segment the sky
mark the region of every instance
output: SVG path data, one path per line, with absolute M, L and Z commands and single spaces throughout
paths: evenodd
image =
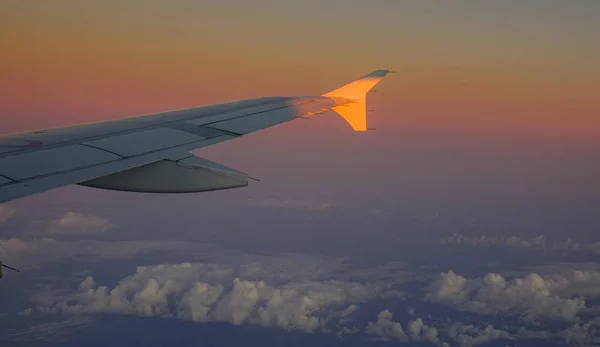
M 74 1 L 30 2 L 10 0 L 0 3 L 0 134 L 119 118 L 255 97 L 320 94 L 380 68 L 393 70 L 368 97 L 370 132 L 356 134 L 335 114 L 291 122 L 193 152 L 261 179 L 246 188 L 192 195 L 170 196 L 110 192 L 71 186 L 0 205 L 0 259 L 24 271 L 6 274 L 0 282 L 0 345 L 198 345 L 225 346 L 254 344 L 352 346 L 358 345 L 477 346 L 597 345 L 600 341 L 599 288 L 600 142 L 600 3 L 596 1 L 403 1 L 393 0 L 265 1 Z

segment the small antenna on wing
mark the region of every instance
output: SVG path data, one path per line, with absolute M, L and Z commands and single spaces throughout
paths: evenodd
M 2 267 L 3 267 L 7 268 L 16 272 L 20 272 L 21 271 L 17 269 L 7 265 L 3 264 L 2 263 Z
M 255 178 L 248 176 L 248 178 L 255 181 L 260 182 L 260 179 Z
M 1 279 L 3 275 L 2 270 L 4 268 L 6 268 L 16 272 L 20 272 L 21 271 L 17 269 L 10 266 L 3 264 L 0 260 L 0 277 Z

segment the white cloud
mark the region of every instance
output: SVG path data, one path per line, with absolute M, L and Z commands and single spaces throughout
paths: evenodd
M 462 245 L 483 246 L 487 247 L 492 246 L 501 246 L 522 249 L 533 249 L 548 252 L 585 252 L 600 253 L 600 242 L 584 243 L 574 241 L 570 238 L 563 240 L 551 240 L 542 234 L 531 239 L 523 239 L 517 236 L 502 237 L 481 235 L 476 237 L 470 237 L 455 232 L 453 235 L 440 240 L 440 244 L 449 245 L 449 244 Z
M 413 341 L 424 341 L 429 342 L 438 346 L 447 346 L 447 344 L 442 342 L 438 336 L 438 332 L 437 328 L 428 326 L 423 321 L 420 317 L 408 323 L 408 330 Z
M 431 284 L 425 299 L 434 302 L 444 303 L 462 310 L 486 314 L 518 315 L 527 320 L 548 319 L 556 319 L 568 321 L 573 321 L 581 311 L 586 308 L 584 294 L 590 294 L 598 295 L 600 291 L 595 287 L 600 281 L 599 273 L 572 272 L 571 275 L 559 274 L 543 277 L 536 273 L 532 273 L 523 277 L 508 280 L 496 273 L 488 273 L 484 278 L 466 278 L 453 272 L 440 273 L 440 278 Z
M 547 330 L 529 330 L 523 327 L 515 330 L 510 328 L 502 329 L 497 328 L 492 325 L 482 326 L 477 326 L 460 322 L 454 322 L 446 325 L 443 329 L 447 335 L 461 347 L 469 347 L 497 340 L 506 340 L 515 341 L 515 346 L 519 346 L 518 341 L 532 340 L 553 341 L 561 341 L 566 345 L 583 347 L 592 346 L 596 346 L 600 339 L 597 334 L 597 331 L 592 328 L 592 321 L 585 324 L 579 322 L 565 329 L 549 331 Z
M 552 292 L 555 292 L 564 297 L 569 297 L 578 296 L 590 298 L 599 297 L 600 295 L 600 272 L 596 271 L 590 271 L 570 270 L 565 273 L 549 275 L 547 279 L 551 285 Z
M 471 324 L 467 325 L 456 322 L 446 328 L 448 336 L 451 338 L 462 347 L 469 347 L 485 343 L 499 339 L 504 339 L 508 340 L 513 339 L 507 331 L 496 329 L 492 325 L 488 325 L 484 328 L 475 326 Z
M 408 335 L 404 331 L 400 323 L 393 321 L 393 314 L 388 310 L 384 310 L 379 313 L 377 317 L 377 321 L 368 323 L 366 330 L 368 334 L 376 335 L 380 339 L 385 341 L 394 340 L 405 342 L 409 341 Z
M 300 200 L 287 200 L 270 198 L 270 199 L 257 200 L 253 199 L 248 199 L 239 203 L 242 206 L 246 206 L 268 208 L 294 209 L 301 210 L 309 210 L 324 211 L 329 209 L 333 206 L 329 203 L 323 202 L 319 202 Z
M 466 324 L 462 322 L 447 321 L 435 327 L 425 324 L 423 319 L 419 317 L 407 323 L 404 330 L 402 324 L 393 320 L 393 315 L 388 309 L 379 313 L 375 322 L 371 322 L 367 325 L 366 333 L 377 336 L 375 340 L 388 341 L 394 341 L 402 343 L 421 343 L 426 342 L 441 347 L 457 346 L 464 347 L 471 347 L 499 340 L 518 342 L 528 340 L 553 341 L 559 341 L 567 345 L 584 347 L 600 345 L 600 317 L 585 323 L 578 321 L 566 329 L 540 330 L 529 330 L 524 327 L 515 328 L 508 324 L 505 328 L 498 328 L 491 324 L 483 325 Z M 442 340 L 452 340 L 452 344 Z
M 376 297 L 384 293 L 384 288 L 375 284 L 363 284 L 344 281 L 326 280 L 321 281 L 303 280 L 281 283 L 268 283 L 264 281 L 249 280 L 238 277 L 240 271 L 223 265 L 213 265 L 185 263 L 181 264 L 138 267 L 135 274 L 122 279 L 115 287 L 99 286 L 91 276 L 80 283 L 79 288 L 68 297 L 45 307 L 45 311 L 57 311 L 76 314 L 100 312 L 145 316 L 172 316 L 200 322 L 212 321 L 229 322 L 233 324 L 254 324 L 279 327 L 288 330 L 301 330 L 309 332 L 322 329 L 333 319 L 348 315 L 355 311 L 359 303 Z M 353 304 L 356 308 L 348 308 Z
M 521 340 L 529 340 L 560 341 L 563 345 L 585 347 L 600 346 L 600 318 L 597 317 L 589 322 L 576 321 L 573 325 L 563 329 L 541 330 L 529 330 L 524 327 L 511 331 L 511 339 L 518 341 Z
M 52 221 L 46 233 L 52 235 L 68 235 L 91 234 L 104 234 L 107 230 L 117 227 L 112 223 L 108 219 L 91 215 L 87 215 L 71 212 L 67 212 L 62 218 Z
M 408 323 L 407 325 L 408 335 L 404 330 L 401 324 L 393 320 L 393 315 L 387 308 L 379 313 L 375 322 L 368 323 L 366 330 L 366 334 L 376 335 L 378 340 L 388 341 L 392 340 L 407 343 L 410 341 L 415 342 L 428 342 L 437 346 L 444 347 L 449 347 L 449 344 L 440 340 L 437 328 L 426 325 L 420 317 Z
M 600 318 L 597 318 L 593 321 L 584 323 L 582 322 L 578 322 L 568 328 L 557 333 L 557 337 L 563 339 L 566 345 L 585 346 L 596 346 L 600 345 Z
M 475 245 L 478 246 L 490 246 L 495 245 L 506 246 L 516 248 L 525 248 L 529 249 L 534 248 L 543 249 L 546 245 L 547 240 L 545 236 L 541 235 L 529 240 L 524 240 L 516 236 L 505 237 L 487 236 L 483 235 L 476 237 L 469 237 L 455 232 L 454 234 L 446 238 L 440 240 L 441 244 Z
M 9 207 L 8 205 L 0 204 L 0 225 L 3 225 L 7 223 L 10 219 L 14 218 L 17 214 L 17 210 Z
M 27 240 L 13 238 L 0 241 L 0 249 L 4 250 L 1 260 L 19 267 L 29 267 L 42 265 L 55 260 L 73 257 L 85 257 L 89 259 L 122 259 L 134 257 L 143 254 L 158 252 L 209 252 L 213 247 L 209 245 L 193 244 L 174 241 L 136 241 L 104 242 L 91 240 L 69 241 L 62 241 L 49 238 L 42 238 Z

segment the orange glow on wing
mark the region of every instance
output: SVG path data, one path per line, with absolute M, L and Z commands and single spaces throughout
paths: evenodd
M 364 77 L 342 86 L 323 95 L 334 100 L 337 103 L 333 110 L 344 118 L 350 124 L 354 131 L 367 131 L 366 106 L 366 94 L 389 73 L 387 70 L 378 70 Z

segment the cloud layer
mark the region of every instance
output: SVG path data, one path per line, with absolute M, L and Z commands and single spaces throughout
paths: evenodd
M 533 321 L 540 319 L 550 319 L 568 321 L 574 321 L 580 313 L 587 309 L 586 298 L 594 298 L 600 296 L 600 272 L 586 271 L 572 271 L 544 276 L 535 273 L 531 273 L 523 277 L 508 279 L 496 273 L 489 273 L 481 278 L 466 278 L 451 271 L 440 273 L 439 279 L 432 282 L 424 299 L 434 302 L 446 304 L 461 310 L 485 314 L 516 315 L 526 320 Z
M 102 234 L 111 229 L 117 226 L 108 220 L 108 219 L 91 215 L 87 215 L 71 212 L 67 212 L 62 218 L 52 221 L 46 233 L 50 235 L 71 235 L 94 234 Z
M 351 306 L 376 297 L 385 293 L 384 287 L 374 284 L 365 284 L 334 280 L 320 281 L 307 280 L 282 283 L 272 283 L 245 279 L 247 269 L 235 269 L 219 265 L 212 265 L 183 263 L 157 265 L 137 268 L 135 274 L 124 278 L 114 287 L 99 286 L 91 276 L 81 282 L 78 289 L 68 299 L 56 302 L 41 311 L 51 310 L 75 314 L 103 312 L 145 316 L 171 316 L 199 322 L 216 321 L 237 324 L 256 324 L 264 326 L 274 326 L 289 330 L 301 330 L 309 332 L 324 329 L 334 316 L 338 317 Z
M 50 261 L 74 257 L 83 257 L 93 259 L 124 259 L 150 253 L 167 252 L 188 252 L 192 250 L 198 252 L 213 248 L 209 245 L 203 245 L 174 241 L 134 241 L 106 242 L 90 240 L 70 241 L 63 241 L 50 238 L 40 238 L 29 240 L 12 238 L 5 240 L 0 240 L 0 249 L 4 249 L 3 260 L 20 267 L 40 266 Z
M 59 237 L 81 235 L 91 238 L 116 227 L 115 223 L 101 217 L 70 212 L 57 219 L 41 223 L 37 236 L 53 236 L 48 238 L 0 240 L 0 247 L 5 250 L 2 260 L 23 268 L 42 267 L 52 261 L 73 258 L 79 260 L 123 260 L 151 254 L 160 254 L 160 261 L 155 265 L 152 256 L 142 258 L 154 265 L 142 266 L 129 265 L 111 273 L 121 280 L 108 283 L 102 278 L 74 272 L 68 281 L 57 281 L 30 297 L 32 304 L 20 313 L 39 319 L 47 313 L 71 314 L 76 316 L 64 324 L 39 325 L 31 334 L 40 334 L 45 331 L 55 335 L 59 329 L 80 329 L 89 325 L 85 318 L 88 314 L 101 313 L 174 318 L 197 322 L 227 322 L 235 325 L 246 324 L 308 332 L 334 332 L 340 335 L 361 334 L 364 339 L 395 343 L 469 347 L 489 343 L 518 343 L 528 340 L 558 341 L 576 346 L 591 346 L 599 343 L 599 328 L 600 270 L 591 265 L 580 271 L 558 266 L 509 269 L 469 276 L 453 270 L 436 267 L 410 267 L 400 261 L 361 266 L 352 263 L 353 259 L 296 254 L 252 253 L 223 249 L 212 245 L 173 241 L 144 241 L 110 242 L 66 239 Z M 597 246 L 570 241 L 550 242 L 544 235 L 529 240 L 516 237 L 471 237 L 456 234 L 441 240 L 441 244 L 455 244 L 485 247 L 498 246 L 527 250 L 592 251 Z M 426 314 L 417 315 L 412 308 L 409 317 L 394 315 L 406 299 L 413 300 L 409 305 Z M 324 210 L 330 206 L 285 202 L 279 207 Z M 0 209 L 0 221 L 15 217 L 15 210 Z M 14 331 L 9 336 L 23 340 L 24 332 Z
M 547 237 L 543 235 L 539 235 L 531 239 L 526 239 L 516 236 L 501 237 L 495 236 L 488 236 L 482 235 L 474 237 L 465 236 L 459 233 L 455 233 L 450 236 L 441 239 L 439 244 L 448 245 L 452 245 L 491 246 L 501 246 L 522 249 L 533 249 L 548 252 L 581 252 L 585 251 L 595 253 L 600 253 L 600 242 L 585 243 L 573 241 L 570 237 L 563 240 L 551 240 Z
M 138 242 L 59 241 L 51 239 L 23 240 L 12 239 L 0 242 L 16 257 L 49 260 L 65 257 L 85 255 L 96 259 L 122 259 L 152 252 L 171 252 L 191 257 L 201 256 L 203 263 L 179 263 L 142 266 L 112 285 L 100 284 L 92 277 L 81 278 L 76 288 L 59 288 L 60 296 L 49 294 L 30 298 L 40 303 L 22 312 L 26 314 L 63 313 L 81 315 L 92 313 L 112 313 L 141 316 L 173 317 L 198 322 L 227 322 L 233 324 L 249 324 L 308 332 L 323 331 L 337 331 L 339 335 L 362 333 L 374 339 L 399 343 L 422 343 L 441 347 L 454 346 L 469 347 L 497 340 L 553 339 L 579 346 L 593 345 L 598 339 L 598 320 L 584 320 L 598 310 L 589 302 L 600 296 L 600 271 L 556 270 L 546 274 L 530 273 L 517 277 L 506 277 L 496 273 L 489 273 L 481 277 L 467 277 L 449 270 L 428 281 L 429 275 L 413 269 L 412 278 L 427 282 L 425 296 L 418 297 L 425 301 L 492 317 L 517 318 L 534 330 L 518 329 L 513 325 L 476 324 L 477 320 L 464 322 L 454 321 L 448 317 L 415 316 L 413 309 L 411 320 L 395 321 L 390 309 L 383 309 L 373 321 L 362 326 L 355 325 L 365 306 L 395 297 L 398 302 L 406 297 L 393 288 L 407 283 L 405 264 L 394 264 L 356 271 L 348 267 L 347 260 L 289 254 L 259 255 L 219 249 L 214 246 L 179 242 Z M 566 327 L 559 330 L 543 330 L 546 319 L 564 322 Z

